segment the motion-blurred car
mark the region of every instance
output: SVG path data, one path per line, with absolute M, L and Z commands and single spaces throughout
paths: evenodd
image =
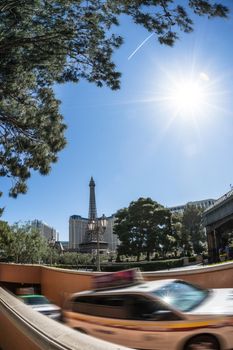
M 66 303 L 63 313 L 64 319 L 67 324 L 81 332 L 106 340 L 130 347 L 140 349 L 167 350 L 228 350 L 233 349 L 233 289 L 217 289 L 207 290 L 181 280 L 170 279 L 141 283 L 126 287 L 127 282 L 124 277 L 122 288 L 116 283 L 116 278 L 110 277 L 111 273 L 97 276 L 96 290 L 73 294 Z M 109 278 L 114 284 L 108 283 Z
M 36 294 L 28 294 L 26 295 L 20 295 L 19 297 L 23 302 L 31 307 L 35 310 L 55 320 L 61 320 L 61 308 L 56 305 L 52 304 L 45 296 Z

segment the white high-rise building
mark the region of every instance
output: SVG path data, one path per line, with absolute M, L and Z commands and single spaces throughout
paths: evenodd
M 79 246 L 84 240 L 86 230 L 88 222 L 88 218 L 84 218 L 78 215 L 71 215 L 69 219 L 69 249 L 79 250 Z
M 69 249 L 75 250 L 79 251 L 79 245 L 84 242 L 86 230 L 88 222 L 88 219 L 82 217 L 78 215 L 72 215 L 69 219 Z M 108 243 L 108 245 L 107 249 L 110 251 L 116 251 L 117 247 L 120 243 L 117 237 L 113 232 L 113 227 L 115 218 L 113 214 L 112 216 L 108 217 L 106 217 L 107 224 L 106 229 L 103 236 L 103 240 Z
M 39 230 L 40 234 L 44 237 L 50 242 L 54 242 L 59 240 L 59 233 L 52 227 L 40 220 L 33 220 L 31 223 L 31 225 Z
M 191 201 L 183 205 L 180 205 L 167 208 L 172 212 L 181 213 L 182 215 L 184 211 L 187 206 L 195 206 L 197 208 L 205 210 L 206 209 L 210 206 L 215 203 L 216 200 L 214 199 L 204 199 L 206 200 L 192 201 Z
M 111 251 L 116 251 L 117 247 L 120 243 L 119 239 L 116 237 L 118 236 L 113 233 L 113 229 L 115 218 L 115 216 L 113 215 L 111 216 L 106 218 L 107 220 L 107 224 L 106 229 L 104 235 L 104 242 L 105 240 L 108 244 L 108 249 Z

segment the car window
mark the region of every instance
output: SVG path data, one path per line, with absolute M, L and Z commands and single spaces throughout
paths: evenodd
M 169 307 L 164 304 L 152 299 L 145 296 L 131 294 L 118 295 L 84 296 L 77 297 L 73 299 L 71 307 L 72 311 L 84 314 L 101 317 L 123 319 L 161 321 L 177 320 L 180 319 Z
M 176 320 L 180 319 L 176 314 L 165 305 L 164 304 L 145 297 L 141 296 L 129 295 L 126 303 L 126 307 L 128 310 L 128 318 L 136 320 L 159 321 L 167 321 Z
M 24 302 L 25 303 L 29 305 L 39 305 L 48 304 L 50 303 L 48 299 L 42 296 L 34 296 L 30 297 L 28 296 L 26 297 L 22 297 L 22 298 Z
M 205 300 L 209 293 L 209 291 L 205 290 L 183 281 L 174 281 L 160 288 L 153 291 L 152 293 L 157 296 L 161 297 L 164 301 L 182 311 L 190 311 L 199 305 Z
M 98 296 L 91 296 L 79 297 L 75 298 L 72 302 L 72 311 L 75 312 L 86 314 L 94 316 L 112 318 L 119 318 L 126 319 L 126 313 L 124 305 L 124 297 L 120 296 L 112 296 L 114 295 L 109 296 L 105 295 Z

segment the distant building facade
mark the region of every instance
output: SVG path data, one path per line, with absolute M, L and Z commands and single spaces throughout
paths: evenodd
M 80 249 L 80 244 L 84 242 L 86 230 L 87 230 L 88 218 L 85 218 L 78 215 L 72 215 L 69 219 L 69 249 L 72 250 L 79 251 Z M 107 224 L 106 229 L 103 236 L 104 241 L 108 243 L 108 245 L 107 249 L 110 251 L 116 251 L 117 247 L 120 243 L 117 237 L 113 232 L 114 221 L 115 219 L 114 215 L 113 215 L 109 217 L 106 217 Z
M 104 238 L 108 245 L 110 251 L 116 251 L 117 247 L 120 243 L 119 238 L 118 240 L 117 235 L 113 234 L 113 229 L 115 220 L 115 216 L 113 215 L 109 217 L 107 217 L 107 225 L 106 230 L 104 234 Z
M 40 234 L 44 237 L 50 242 L 54 242 L 59 241 L 59 233 L 52 227 L 40 220 L 33 220 L 31 223 L 31 225 L 39 230 Z
M 84 241 L 86 229 L 87 229 L 88 219 L 86 218 L 84 218 L 78 215 L 71 215 L 69 219 L 69 249 L 76 250 L 78 251 L 79 249 L 80 244 Z
M 178 213 L 183 214 L 184 211 L 187 206 L 193 206 L 197 208 L 205 210 L 206 209 L 215 203 L 216 200 L 214 199 L 204 199 L 206 200 L 195 201 L 191 201 L 183 205 L 181 205 L 167 208 L 173 213 Z

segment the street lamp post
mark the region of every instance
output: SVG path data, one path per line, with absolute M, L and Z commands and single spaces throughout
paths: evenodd
M 97 249 L 96 263 L 97 271 L 101 271 L 100 266 L 100 234 L 103 234 L 106 228 L 106 218 L 104 213 L 100 219 L 91 220 L 88 225 L 89 230 L 93 233 L 94 233 L 96 237 Z
M 100 266 L 100 256 L 99 237 L 100 226 L 98 224 L 97 229 L 97 254 L 96 259 L 97 271 L 101 271 Z

